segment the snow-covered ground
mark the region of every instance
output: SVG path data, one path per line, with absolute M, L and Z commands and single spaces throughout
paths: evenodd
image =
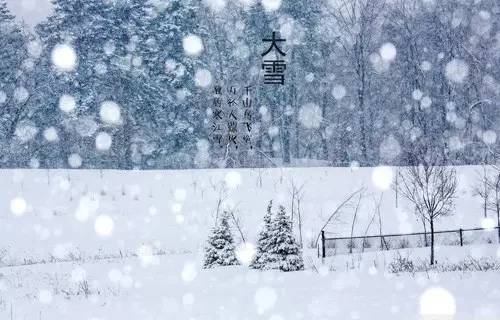
M 0 170 L 0 249 L 2 265 L 0 269 L 0 319 L 74 319 L 97 320 L 126 319 L 271 319 L 429 319 L 420 315 L 434 311 L 454 316 L 431 319 L 500 319 L 500 291 L 497 287 L 500 277 L 498 271 L 476 272 L 425 272 L 414 274 L 387 274 L 387 266 L 398 255 L 415 259 L 427 259 L 428 248 L 347 255 L 318 260 L 314 249 L 305 251 L 306 271 L 285 273 L 272 271 L 258 272 L 243 266 L 201 270 L 202 248 L 214 220 L 218 205 L 235 209 L 247 241 L 255 242 L 269 199 L 290 209 L 293 185 L 301 189 L 300 210 L 303 216 L 305 245 L 312 243 L 331 212 L 354 191 L 365 188 L 354 233 L 363 235 L 380 198 L 384 233 L 420 231 L 420 223 L 415 218 L 411 208 L 388 184 L 399 169 L 377 168 L 281 168 L 262 169 L 162 171 Z M 473 196 L 473 186 L 480 167 L 458 167 L 459 187 L 454 215 L 438 220 L 437 229 L 472 228 L 484 224 L 480 199 Z M 441 263 L 459 261 L 467 257 L 499 259 L 499 245 L 492 245 L 437 248 L 437 260 Z M 347 206 L 338 220 L 326 229 L 337 235 L 349 235 L 354 207 Z M 367 233 L 378 234 L 377 226 Z M 241 241 L 238 233 L 233 229 L 237 242 Z
M 417 221 L 411 207 L 387 185 L 391 174 L 396 176 L 397 168 L 389 172 L 378 168 L 279 168 L 270 169 L 155 171 L 41 170 L 0 170 L 0 237 L 2 244 L 4 263 L 22 258 L 35 259 L 54 257 L 62 258 L 69 254 L 86 256 L 106 253 L 113 254 L 134 252 L 144 245 L 170 252 L 194 251 L 201 248 L 214 221 L 219 202 L 221 208 L 230 207 L 235 209 L 246 239 L 252 241 L 256 239 L 269 199 L 291 210 L 293 184 L 300 190 L 300 210 L 302 215 L 305 244 L 313 243 L 324 223 L 337 206 L 356 190 L 365 188 L 353 234 L 363 235 L 379 201 L 384 233 L 402 233 L 422 231 L 421 223 Z M 481 226 L 483 219 L 480 199 L 473 196 L 473 189 L 480 167 L 458 167 L 459 185 L 455 214 L 437 221 L 437 229 L 471 228 Z M 326 228 L 332 235 L 349 236 L 354 207 L 345 207 L 338 219 Z M 378 227 L 374 223 L 367 234 L 378 234 Z
M 291 319 L 464 319 L 498 319 L 500 315 L 500 291 L 497 286 L 500 276 L 499 272 L 479 272 L 463 273 L 459 272 L 407 274 L 394 275 L 385 273 L 383 263 L 374 268 L 370 256 L 366 261 L 365 267 L 351 269 L 345 267 L 354 256 L 336 257 L 336 271 L 330 271 L 331 260 L 322 265 L 317 260 L 318 273 L 311 268 L 301 272 L 254 271 L 243 266 L 218 268 L 210 270 L 200 269 L 200 256 L 189 254 L 163 256 L 157 259 L 127 259 L 116 261 L 103 261 L 81 265 L 70 263 L 3 268 L 1 272 L 2 300 L 0 311 L 0 319 L 9 319 L 12 308 L 13 319 L 73 319 L 77 320 L 146 319 L 267 319 L 278 320 Z M 428 317 L 420 315 L 434 310 L 446 316 Z M 494 256 L 496 246 L 477 249 Z M 394 252 L 377 255 L 379 260 L 390 260 Z

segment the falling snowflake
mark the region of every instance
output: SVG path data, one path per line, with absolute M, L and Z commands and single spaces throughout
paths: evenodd
M 183 281 L 188 282 L 192 282 L 196 277 L 198 273 L 197 268 L 195 264 L 191 262 L 187 262 L 183 267 L 181 274 Z
M 121 110 L 120 106 L 116 103 L 112 101 L 104 101 L 101 105 L 100 110 L 100 114 L 101 120 L 105 123 L 113 125 L 120 124 L 121 122 Z
M 437 287 L 427 289 L 421 296 L 420 299 L 420 315 L 432 319 L 442 318 L 446 316 L 451 317 L 455 315 L 456 311 L 456 306 L 455 299 L 451 293 L 447 290 L 443 288 Z
M 344 98 L 346 94 L 346 88 L 342 85 L 335 85 L 333 88 L 332 93 L 334 98 L 339 101 L 340 100 Z
M 401 152 L 401 147 L 398 140 L 392 135 L 388 135 L 390 136 L 385 137 L 382 142 L 380 146 L 380 154 L 382 159 L 390 161 L 398 157 Z
M 16 216 L 20 216 L 24 215 L 27 209 L 27 204 L 23 197 L 17 197 L 13 199 L 12 199 L 10 203 L 10 209 L 12 213 Z
M 386 61 L 391 61 L 395 59 L 397 52 L 396 47 L 391 43 L 384 43 L 380 48 L 379 53 L 382 59 Z
M 98 216 L 95 220 L 94 225 L 94 229 L 95 231 L 99 236 L 106 237 L 111 235 L 113 231 L 114 227 L 114 222 L 112 218 L 110 216 L 102 214 Z
M 29 94 L 28 90 L 24 87 L 17 87 L 14 91 L 14 98 L 17 103 L 25 103 L 29 96 Z
M 453 82 L 458 83 L 462 83 L 467 77 L 469 73 L 469 68 L 465 61 L 464 61 L 460 59 L 453 59 L 448 63 L 446 64 L 445 71 L 445 75 L 447 79 Z
M 68 158 L 68 162 L 70 166 L 70 167 L 75 168 L 79 168 L 82 164 L 82 159 L 80 155 L 75 153 L 73 154 L 71 154 Z
M 278 10 L 281 6 L 282 2 L 282 0 L 261 0 L 261 3 L 263 7 L 266 12 L 270 12 Z
M 71 45 L 65 44 L 59 44 L 54 47 L 51 57 L 53 65 L 60 71 L 65 72 L 71 72 L 76 68 L 77 64 L 77 55 L 74 49 Z
M 7 96 L 5 92 L 0 90 L 0 105 L 5 103 L 7 99 Z
M 196 71 L 195 76 L 195 84 L 200 87 L 203 88 L 209 87 L 212 82 L 212 76 L 209 70 L 204 69 L 200 69 Z
M 53 298 L 52 294 L 49 290 L 43 289 L 39 291 L 38 296 L 40 303 L 45 304 L 49 304 L 51 303 Z
M 392 183 L 394 176 L 393 170 L 389 167 L 385 166 L 381 166 L 373 169 L 372 174 L 372 182 L 374 186 L 383 191 L 388 190 L 390 187 Z
M 43 133 L 45 139 L 49 142 L 54 142 L 58 140 L 58 134 L 57 130 L 53 127 L 48 127 L 50 128 L 45 129 Z
M 203 3 L 211 9 L 212 11 L 217 12 L 221 11 L 222 10 L 226 7 L 226 0 L 203 0 Z
M 235 189 L 239 186 L 241 185 L 242 181 L 241 174 L 235 171 L 231 171 L 226 174 L 225 179 L 226 186 L 231 189 Z
M 76 101 L 74 97 L 70 95 L 65 95 L 62 95 L 59 100 L 59 109 L 63 111 L 63 112 L 70 113 L 76 109 Z
M 319 106 L 313 103 L 309 103 L 304 105 L 300 108 L 298 117 L 301 124 L 306 128 L 311 129 L 315 129 L 319 128 L 323 119 L 322 112 Z
M 17 138 L 23 143 L 27 142 L 34 138 L 37 134 L 39 130 L 36 126 L 35 124 L 30 121 L 26 120 L 23 120 L 17 125 L 14 133 Z
M 102 151 L 106 151 L 110 149 L 112 144 L 112 139 L 111 135 L 106 132 L 101 132 L 97 134 L 95 141 L 95 143 L 97 150 Z
M 186 54 L 190 56 L 199 56 L 204 49 L 203 43 L 200 37 L 196 35 L 191 34 L 183 38 L 183 48 Z
M 496 226 L 495 220 L 494 220 L 490 218 L 485 218 L 481 220 L 481 227 L 485 229 L 489 229 L 493 230 Z
M 243 243 L 237 248 L 236 252 L 236 256 L 239 262 L 243 265 L 248 266 L 252 262 L 254 257 L 256 253 L 256 249 L 254 245 L 250 243 Z

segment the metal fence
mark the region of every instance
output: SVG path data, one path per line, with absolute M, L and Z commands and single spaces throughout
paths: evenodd
M 318 256 L 325 257 L 340 254 L 356 253 L 385 250 L 395 250 L 400 249 L 426 247 L 431 245 L 431 233 L 427 232 L 400 234 L 392 234 L 349 237 L 328 237 L 326 231 L 321 231 L 321 247 L 318 247 Z M 435 246 L 462 246 L 472 244 L 500 243 L 500 227 L 495 227 L 488 229 L 482 228 L 464 229 L 437 231 L 434 232 L 434 242 Z

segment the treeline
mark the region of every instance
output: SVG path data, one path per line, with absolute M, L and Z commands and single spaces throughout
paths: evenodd
M 317 164 L 338 165 L 414 164 L 422 161 L 422 154 L 439 154 L 447 164 L 474 164 L 495 162 L 499 147 L 498 138 L 500 78 L 500 4 L 493 0 L 478 1 L 372 0 L 287 0 L 274 12 L 259 1 L 223 2 L 189 0 L 151 1 L 53 0 L 54 12 L 32 31 L 17 22 L 8 11 L 4 0 L 0 1 L 0 167 L 6 167 L 154 169 L 158 168 L 237 167 L 291 165 L 302 163 L 296 159 L 315 160 Z M 252 148 L 220 147 L 212 141 L 212 97 L 214 84 L 239 88 L 252 87 L 253 111 Z M 287 54 L 284 86 L 263 85 L 262 52 L 266 49 L 261 40 L 270 36 L 274 30 L 287 40 L 283 47 Z M 77 54 L 75 69 L 65 71 L 54 67 L 54 49 L 68 44 Z M 107 103 L 119 107 L 119 122 L 103 121 L 102 106 Z M 201 38 L 200 52 L 185 52 L 186 40 L 193 36 Z

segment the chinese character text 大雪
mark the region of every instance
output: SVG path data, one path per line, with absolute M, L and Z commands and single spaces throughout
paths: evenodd
M 263 60 L 262 66 L 262 70 L 264 70 L 264 84 L 278 84 L 283 85 L 285 80 L 284 73 L 286 69 L 286 65 L 285 61 L 279 58 L 278 55 L 285 58 L 286 54 L 278 45 L 278 43 L 287 41 L 285 39 L 281 39 L 276 37 L 276 32 L 272 32 L 272 39 L 262 39 L 263 42 L 269 42 L 270 44 L 269 48 L 262 54 L 262 58 L 268 55 L 273 51 L 273 48 L 276 53 L 276 58 L 273 60 Z

